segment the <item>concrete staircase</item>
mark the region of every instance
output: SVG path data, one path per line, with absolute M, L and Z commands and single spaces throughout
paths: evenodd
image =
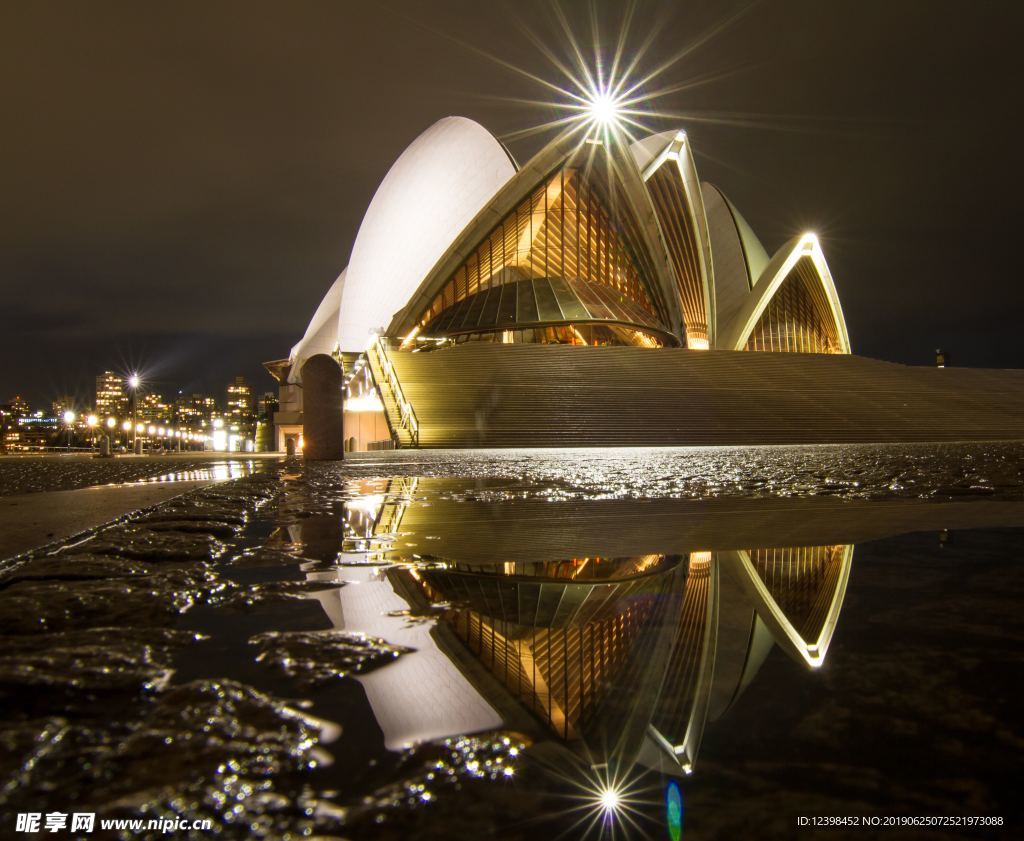
M 544 345 L 508 345 L 473 343 L 430 351 L 386 351 L 397 379 L 418 420 L 419 447 L 442 447 L 728 445 L 851 442 L 1024 439 L 1024 370 L 946 369 L 907 366 L 854 356 Z M 399 405 L 381 389 L 389 414 Z

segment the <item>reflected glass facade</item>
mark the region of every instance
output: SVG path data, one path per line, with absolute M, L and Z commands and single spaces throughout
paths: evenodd
M 773 598 L 798 634 L 806 641 L 816 641 L 821 634 L 832 603 L 848 547 L 843 544 L 807 547 L 759 549 L 748 550 L 752 565 Z

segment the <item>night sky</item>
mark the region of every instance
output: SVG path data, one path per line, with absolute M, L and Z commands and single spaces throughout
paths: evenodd
M 362 214 L 393 160 L 429 124 L 452 113 L 474 118 L 500 137 L 552 118 L 550 109 L 509 101 L 552 97 L 543 87 L 487 58 L 480 50 L 555 82 L 560 78 L 522 24 L 568 61 L 570 54 L 546 3 L 449 2 L 411 3 L 343 2 L 258 3 L 5 3 L 0 10 L 0 104 L 3 112 L 0 223 L 0 401 L 19 391 L 40 408 L 67 392 L 89 403 L 96 371 L 137 367 L 157 391 L 222 390 L 236 372 L 249 375 L 260 390 L 274 387 L 258 363 L 286 355 L 348 257 Z M 955 364 L 1024 367 L 1019 310 L 1019 204 L 1024 191 L 1019 145 L 1021 3 L 939 0 L 783 0 L 753 4 L 716 2 L 640 3 L 628 44 L 635 49 L 654 34 L 640 68 L 649 71 L 694 42 L 704 40 L 649 88 L 701 79 L 706 82 L 655 101 L 680 117 L 648 120 L 652 129 L 687 128 L 702 178 L 718 184 L 744 214 L 770 251 L 807 228 L 819 233 L 843 303 L 855 352 L 897 361 L 929 364 L 935 347 L 947 348 Z M 622 3 L 601 3 L 600 42 L 611 53 Z M 592 43 L 587 4 L 564 3 L 580 41 Z M 508 143 L 521 163 L 551 134 Z M 744 8 L 736 22 L 704 41 L 710 29 Z

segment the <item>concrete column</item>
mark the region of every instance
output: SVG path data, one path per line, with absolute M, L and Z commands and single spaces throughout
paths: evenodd
M 343 377 L 341 367 L 336 360 L 325 354 L 316 354 L 306 361 L 301 370 L 303 397 L 303 419 L 304 457 L 308 460 L 343 460 L 344 435 L 343 422 Z

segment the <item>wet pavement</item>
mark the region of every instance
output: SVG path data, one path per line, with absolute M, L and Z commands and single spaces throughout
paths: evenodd
M 169 453 L 165 455 L 125 456 L 101 458 L 86 454 L 17 455 L 0 457 L 0 496 L 80 489 L 89 487 L 146 482 L 216 481 L 241 477 L 257 469 L 256 465 L 267 459 L 276 460 L 276 456 L 233 455 L 222 453 Z
M 76 539 L 8 562 L 0 577 L 0 820 L 9 828 L 17 811 L 94 811 L 102 817 L 209 817 L 213 828 L 163 837 L 286 838 L 1019 838 L 1022 814 L 1015 786 L 1022 746 L 1020 712 L 1024 527 L 1023 448 L 1012 444 L 952 447 L 719 450 L 368 454 L 344 463 L 268 462 L 261 472 L 191 492 Z M 799 818 L 857 816 L 856 828 L 799 827 Z M 927 817 L 932 824 L 885 829 L 884 821 Z

